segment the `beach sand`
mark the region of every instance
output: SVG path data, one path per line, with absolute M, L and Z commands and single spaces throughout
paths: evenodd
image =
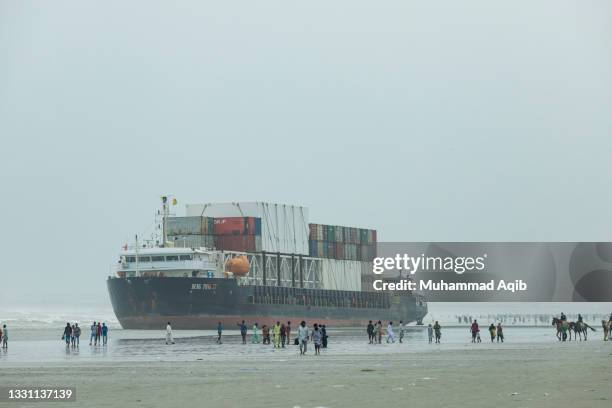
M 270 355 L 235 359 L 206 358 L 189 362 L 163 361 L 141 362 L 82 362 L 34 364 L 22 363 L 0 368 L 0 381 L 3 385 L 64 386 L 71 385 L 77 387 L 77 402 L 51 404 L 55 407 L 219 407 L 360 407 L 401 406 L 424 407 L 609 407 L 612 399 L 610 388 L 612 377 L 612 342 L 605 343 L 598 339 L 586 342 L 560 343 L 515 346 L 508 344 L 484 348 L 479 345 L 466 345 L 464 350 L 437 350 L 434 344 L 429 352 L 419 353 L 349 355 L 334 356 L 332 348 L 320 356 L 309 355 L 300 357 L 294 348 Z M 40 407 L 41 403 L 10 403 L 3 405 Z

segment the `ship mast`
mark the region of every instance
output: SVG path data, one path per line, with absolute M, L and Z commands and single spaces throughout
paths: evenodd
M 136 276 L 139 276 L 139 246 L 138 237 L 139 236 L 135 235 L 135 258 L 135 270 Z
M 161 247 L 166 247 L 167 239 L 167 219 L 170 215 L 170 206 L 178 204 L 176 198 L 172 195 L 165 195 L 161 196 L 162 208 L 161 213 L 157 212 L 162 218 L 161 222 L 162 236 L 162 240 Z
M 161 213 L 162 219 L 162 247 L 165 247 L 166 245 L 167 238 L 166 219 L 168 217 L 169 213 L 168 197 L 167 196 L 163 196 L 161 197 L 162 205 L 162 215 Z

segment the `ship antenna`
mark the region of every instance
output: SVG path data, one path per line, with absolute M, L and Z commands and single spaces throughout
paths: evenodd
M 136 276 L 139 276 L 139 248 L 138 237 L 139 236 L 135 235 L 135 251 L 136 257 L 135 270 Z

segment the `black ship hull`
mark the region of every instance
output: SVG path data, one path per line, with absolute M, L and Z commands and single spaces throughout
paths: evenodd
M 336 327 L 363 326 L 370 320 L 414 322 L 420 322 L 427 313 L 427 305 L 412 294 L 397 294 L 322 290 L 295 288 L 251 286 L 239 286 L 235 279 L 201 278 L 159 278 L 134 277 L 130 278 L 108 278 L 107 284 L 114 311 L 123 329 L 163 329 L 169 320 L 175 329 L 214 329 L 220 321 L 228 328 L 243 320 L 249 325 L 256 323 L 260 325 L 290 321 L 297 325 L 301 320 Z

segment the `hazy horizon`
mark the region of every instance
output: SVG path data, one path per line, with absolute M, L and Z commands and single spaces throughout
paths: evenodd
M 50 2 L 8 1 L 0 3 L 0 106 L 2 213 L 0 306 L 108 303 L 105 280 L 123 243 L 152 224 L 160 194 L 175 194 L 180 204 L 218 201 L 264 201 L 293 203 L 309 207 L 311 222 L 377 228 L 380 241 L 611 241 L 612 175 L 612 48 L 611 3 L 556 1 L 495 3 L 480 0 L 427 3 L 411 1 L 261 2 L 239 1 L 217 4 L 188 0 L 179 2 L 59 1 Z

